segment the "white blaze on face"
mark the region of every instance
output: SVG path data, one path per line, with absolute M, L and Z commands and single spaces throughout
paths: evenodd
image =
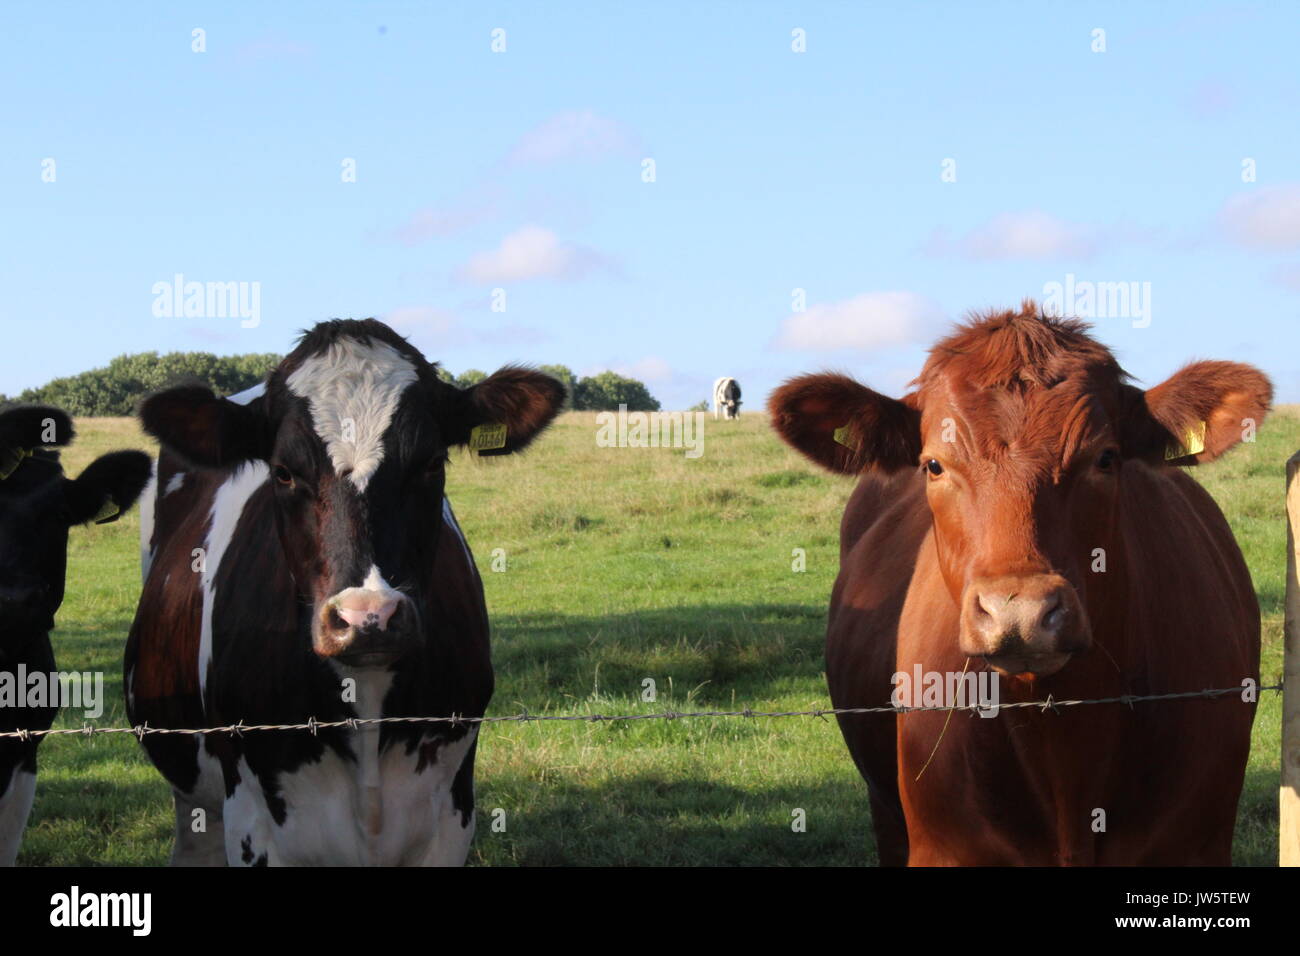
M 383 438 L 403 393 L 417 378 L 415 366 L 390 345 L 375 340 L 366 345 L 352 338 L 340 338 L 322 353 L 306 360 L 285 380 L 291 393 L 307 400 L 316 433 L 324 443 L 337 475 L 347 472 L 354 486 L 361 492 L 383 460 L 384 451 Z
M 151 474 L 137 502 L 140 525 L 140 549 L 142 581 L 147 579 L 153 556 L 153 543 L 155 516 L 155 503 L 157 488 L 157 459 L 151 462 Z
M 236 467 L 214 494 L 210 514 L 210 530 L 203 543 L 203 554 L 199 579 L 203 601 L 199 653 L 199 679 L 201 691 L 206 692 L 206 682 L 213 651 L 213 622 L 217 600 L 216 585 L 219 570 L 226 552 L 234 538 L 245 506 L 255 491 L 269 480 L 270 470 L 266 462 L 250 461 Z
M 467 543 L 455 517 L 448 499 L 444 495 L 443 504 L 443 513 L 444 523 L 453 530 L 461 546 L 464 555 L 470 567 L 474 567 L 472 558 Z

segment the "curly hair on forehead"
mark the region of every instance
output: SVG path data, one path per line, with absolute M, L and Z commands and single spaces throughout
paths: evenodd
M 912 384 L 924 390 L 941 377 L 952 378 L 972 388 L 1008 388 L 1017 390 L 1048 388 L 1081 374 L 1091 378 L 1113 379 L 1117 385 L 1129 379 L 1109 349 L 1088 335 L 1091 327 L 1081 320 L 1046 316 L 1033 300 L 1024 300 L 1019 311 L 1009 310 L 971 315 L 967 321 L 933 347 L 924 368 Z

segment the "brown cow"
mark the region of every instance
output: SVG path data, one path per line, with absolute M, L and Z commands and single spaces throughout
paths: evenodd
M 1262 372 L 1229 362 L 1196 362 L 1145 393 L 1132 385 L 1112 355 L 1079 321 L 1045 318 L 1028 302 L 1018 312 L 976 317 L 934 346 L 913 391 L 898 401 L 838 374 L 807 375 L 783 384 L 768 403 L 775 429 L 794 448 L 831 471 L 860 476 L 841 525 L 841 570 L 832 594 L 827 633 L 827 678 L 835 707 L 877 706 L 890 702 L 897 674 L 982 672 L 1000 683 L 1000 702 L 1158 694 L 1237 686 L 1259 674 L 1259 613 L 1251 578 L 1228 524 L 1211 497 L 1179 467 L 1213 460 L 1253 432 L 1271 406 L 1271 385 Z M 881 864 L 1227 864 L 1254 716 L 1253 698 L 1232 697 L 1068 708 L 1056 714 L 1033 708 L 1002 710 L 992 719 L 938 712 L 840 717 L 841 731 L 868 788 Z

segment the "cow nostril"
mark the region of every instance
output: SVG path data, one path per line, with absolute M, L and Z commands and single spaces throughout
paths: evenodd
M 401 626 L 404 612 L 404 602 L 399 601 L 394 608 L 384 624 L 385 629 L 392 630 Z
M 340 616 L 336 608 L 330 607 L 327 619 L 329 627 L 335 631 L 346 631 L 352 626 Z
M 977 593 L 975 598 L 974 609 L 976 616 L 981 619 L 987 618 L 991 618 L 992 614 L 988 608 L 984 605 L 984 596 Z
M 995 646 L 983 656 L 987 657 L 1003 657 L 1020 653 L 1024 650 L 1024 642 L 1018 630 L 1013 629 L 1002 634 L 997 637 Z
M 1051 631 L 1057 631 L 1063 623 L 1066 615 L 1065 609 L 1061 599 L 1058 595 L 1052 601 L 1051 605 L 1041 618 L 1041 625 L 1044 630 Z

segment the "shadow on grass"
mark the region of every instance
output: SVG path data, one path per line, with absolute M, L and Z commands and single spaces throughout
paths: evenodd
M 711 782 L 666 780 L 659 776 L 641 774 L 593 785 L 570 781 L 553 784 L 538 793 L 534 781 L 507 774 L 485 782 L 479 795 L 479 827 L 471 862 L 536 866 L 809 865 L 875 865 L 865 785 L 858 781 L 834 780 L 810 781 L 807 786 L 741 787 Z M 492 831 L 493 809 L 505 809 L 505 832 Z M 795 810 L 803 810 L 807 829 L 798 833 L 792 827 Z M 517 795 L 523 803 L 519 810 L 510 809 Z
M 60 776 L 42 770 L 38 777 L 37 796 L 17 863 L 24 866 L 77 865 L 165 864 L 171 847 L 172 827 L 171 793 L 165 781 L 149 767 L 149 775 L 138 779 L 111 779 L 64 770 Z
M 1233 864 L 1237 866 L 1276 866 L 1278 861 L 1279 837 L 1279 812 L 1278 797 L 1280 782 L 1280 771 L 1275 769 L 1248 770 L 1239 806 L 1234 836 Z
M 871 865 L 875 858 L 865 784 L 857 776 L 833 726 L 828 728 L 846 771 L 813 775 L 804 783 L 775 785 L 763 778 L 762 763 L 735 771 L 747 780 L 734 784 L 673 773 L 639 772 L 594 783 L 554 774 L 542 785 L 532 775 L 507 772 L 479 776 L 480 825 L 470 860 L 495 865 Z M 695 705 L 742 705 L 783 696 L 825 700 L 822 649 L 825 608 L 798 604 L 745 604 L 737 603 L 606 614 L 497 614 L 493 620 L 498 713 L 512 711 L 514 703 L 568 708 L 557 696 L 587 697 L 598 684 L 603 693 L 635 697 L 645 676 L 656 677 L 663 694 L 670 676 L 679 695 L 696 686 Z M 37 803 L 21 863 L 104 862 L 106 846 L 117 847 L 128 826 L 141 844 L 140 860 L 163 859 L 170 844 L 171 816 L 167 788 L 132 742 L 68 754 L 67 748 L 87 746 L 76 738 L 43 744 Z M 1234 864 L 1274 865 L 1277 852 L 1277 771 L 1249 771 L 1237 821 Z M 120 637 L 115 625 L 101 630 L 71 629 L 55 635 L 60 667 L 120 670 Z M 106 716 L 120 712 L 120 680 L 106 681 Z M 506 832 L 492 832 L 493 809 L 506 810 Z M 794 810 L 806 812 L 806 832 L 791 830 Z M 80 833 L 75 850 L 61 846 L 71 827 Z M 767 736 L 762 727 L 746 724 L 748 734 Z M 135 780 L 137 762 L 145 766 L 146 776 Z
M 730 703 L 734 690 L 737 700 L 764 699 L 798 690 L 825 698 L 823 652 L 825 609 L 793 604 L 735 605 L 649 609 L 630 613 L 584 616 L 552 614 L 497 615 L 493 620 L 493 657 L 498 679 L 498 699 L 533 701 L 555 693 L 583 697 L 597 687 L 610 694 L 639 694 L 644 677 L 655 678 L 662 694 L 669 676 L 679 692 L 702 685 L 695 699 L 699 702 Z
M 57 668 L 62 671 L 102 671 L 104 676 L 105 710 L 121 704 L 123 659 L 128 634 L 134 615 L 119 615 L 96 622 L 94 626 L 87 626 L 85 621 L 70 616 L 61 611 L 51 635 L 51 640 Z

